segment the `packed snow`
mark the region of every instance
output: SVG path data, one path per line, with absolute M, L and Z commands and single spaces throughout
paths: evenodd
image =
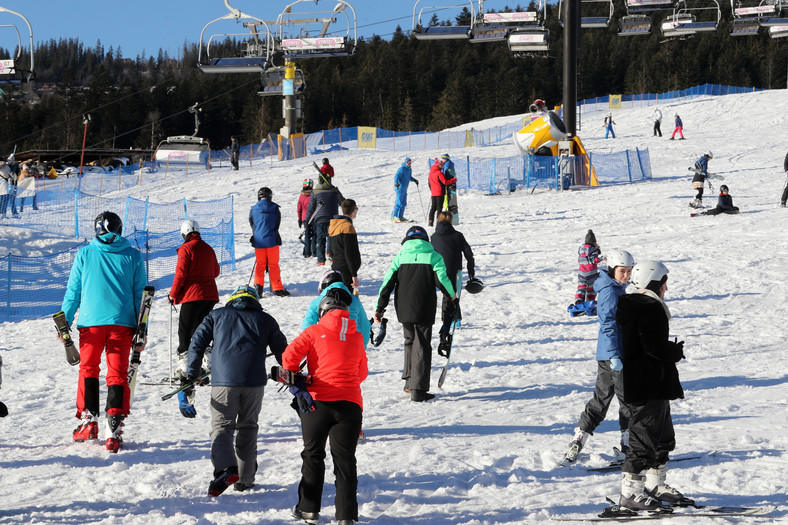
M 755 523 L 788 522 L 788 379 L 786 274 L 788 210 L 777 207 L 786 178 L 782 165 L 787 148 L 788 99 L 784 90 L 748 94 L 697 98 L 663 105 L 663 138 L 652 137 L 652 106 L 613 110 L 617 139 L 603 140 L 602 112 L 584 115 L 581 137 L 591 153 L 649 148 L 653 181 L 562 191 L 526 190 L 494 196 L 467 190 L 459 192 L 460 226 L 476 255 L 477 273 L 487 286 L 479 295 L 462 294 L 463 321 L 455 336 L 452 363 L 442 390 L 436 382 L 445 360 L 433 353 L 432 403 L 412 403 L 402 389 L 402 332 L 391 307 L 388 336 L 379 348 L 368 347 L 370 376 L 363 384 L 365 442 L 358 447 L 360 522 L 382 524 L 505 524 L 545 522 L 560 516 L 595 516 L 619 490 L 621 474 L 589 472 L 585 467 L 606 465 L 619 441 L 616 401 L 572 468 L 558 465 L 595 383 L 596 317 L 569 318 L 566 308 L 574 300 L 578 248 L 591 227 L 602 249 L 627 249 L 637 260 L 660 259 L 670 268 L 666 300 L 672 312 L 671 335 L 685 341 L 686 359 L 678 365 L 686 397 L 671 403 L 677 440 L 674 457 L 700 457 L 671 464 L 667 482 L 702 504 L 775 507 L 769 517 L 707 520 Z M 175 399 L 159 401 L 169 386 L 138 385 L 121 452 L 110 455 L 102 445 L 106 430 L 102 420 L 99 443 L 75 443 L 71 440 L 78 369 L 67 364 L 47 311 L 39 319 L 1 325 L 0 338 L 3 380 L 0 397 L 11 413 L 0 422 L 1 523 L 291 524 L 290 510 L 297 501 L 301 444 L 299 420 L 289 404 L 292 397 L 269 383 L 262 406 L 256 490 L 207 497 L 212 470 L 209 458 L 209 387 L 197 389 L 197 419 L 182 418 Z M 198 179 L 161 181 L 108 196 L 130 195 L 155 202 L 235 196 L 237 270 L 218 277 L 221 297 L 248 281 L 254 259 L 247 218 L 259 186 L 270 186 L 282 211 L 282 276 L 292 298 L 264 297 L 262 303 L 292 341 L 325 269 L 302 257 L 295 205 L 303 178 L 316 178 L 311 158 L 282 162 L 257 161 L 234 172 L 225 164 Z M 361 300 L 371 317 L 381 281 L 409 225 L 389 222 L 394 200 L 392 177 L 406 154 L 414 159 L 414 175 L 426 184 L 427 160 L 446 151 L 397 152 L 353 150 L 329 154 L 340 190 L 361 205 L 356 224 L 362 253 Z M 740 215 L 690 218 L 691 174 L 686 170 L 707 149 L 714 153 L 709 170 L 724 176 Z M 142 380 L 157 380 L 169 374 L 177 341 L 177 315 L 172 315 L 164 290 L 159 290 L 153 307 L 148 346 L 141 359 Z M 0 254 L 40 255 L 69 247 L 71 240 L 18 228 L 0 228 Z M 423 225 L 429 190 L 411 185 L 406 216 Z M 491 157 L 516 155 L 514 144 L 448 151 L 454 156 Z M 320 523 L 333 523 L 334 487 L 329 456 Z M 676 110 L 684 120 L 686 140 L 668 141 Z M 695 523 L 692 518 L 672 517 L 670 524 Z M 717 196 L 706 191 L 705 204 L 714 206 Z

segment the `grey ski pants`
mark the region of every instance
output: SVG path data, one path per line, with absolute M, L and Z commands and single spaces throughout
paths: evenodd
M 211 389 L 211 404 L 212 426 L 210 435 L 211 441 L 211 460 L 214 467 L 214 477 L 229 467 L 237 467 L 241 483 L 253 483 L 257 467 L 257 453 L 258 419 L 263 397 L 264 387 L 214 386 Z
M 432 351 L 431 344 L 432 325 L 427 325 L 403 322 L 404 342 L 404 368 L 402 377 L 406 382 L 405 388 L 416 390 L 428 391 L 430 386 L 430 378 Z
M 580 417 L 578 427 L 585 432 L 592 434 L 597 427 L 605 418 L 613 397 L 617 397 L 619 406 L 619 425 L 622 432 L 626 431 L 629 425 L 630 409 L 624 400 L 623 383 L 623 375 L 619 372 L 613 371 L 610 367 L 610 361 L 598 361 L 597 379 L 593 396 L 586 406 Z

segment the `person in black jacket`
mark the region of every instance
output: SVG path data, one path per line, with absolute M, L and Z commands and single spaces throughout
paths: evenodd
M 788 178 L 786 184 L 781 197 L 781 202 L 780 207 L 786 207 L 786 202 L 788 199 Z M 787 152 L 784 162 L 784 171 L 788 177 L 788 154 Z
M 233 170 L 239 170 L 240 145 L 236 137 L 232 135 L 231 140 L 231 164 Z
M 440 211 L 437 216 L 437 223 L 432 238 L 432 243 L 435 250 L 443 256 L 447 274 L 454 284 L 458 300 L 463 280 L 462 271 L 462 259 L 464 254 L 467 266 L 468 278 L 475 278 L 475 265 L 473 253 L 463 234 L 455 229 L 452 224 L 453 216 L 449 211 Z M 461 320 L 461 315 L 458 301 L 454 305 L 450 298 L 443 296 L 441 320 L 444 327 L 448 327 L 454 319 Z
M 204 353 L 212 341 L 213 347 L 211 358 L 211 459 L 214 469 L 214 478 L 209 485 L 209 495 L 218 496 L 232 484 L 237 492 L 253 488 L 257 464 L 258 419 L 267 378 L 265 362 L 267 347 L 280 365 L 287 341 L 275 319 L 262 309 L 255 288 L 240 285 L 233 293 L 225 306 L 211 311 L 196 330 L 189 347 L 186 382 L 200 376 Z M 188 393 L 182 391 L 179 395 L 179 407 L 183 416 L 194 418 L 196 413 Z
M 619 299 L 616 317 L 621 329 L 624 398 L 631 411 L 629 422 L 629 447 L 623 467 L 623 478 L 619 505 L 632 510 L 654 510 L 666 503 L 671 504 L 684 500 L 684 495 L 665 483 L 669 452 L 675 448 L 675 437 L 670 408 L 670 400 L 684 397 L 676 365 L 683 357 L 683 342 L 669 341 L 669 322 L 671 315 L 664 301 L 668 270 L 660 261 L 641 261 L 633 268 L 631 281 L 638 289 L 638 293 L 622 295 Z
M 356 293 L 359 287 L 358 271 L 361 264 L 361 258 L 358 243 L 357 233 L 352 223 L 358 213 L 358 207 L 353 199 L 345 199 L 341 206 L 343 215 L 337 215 L 330 221 L 329 229 L 330 252 L 332 259 L 332 269 L 340 272 L 345 285 Z
M 311 194 L 307 213 L 307 217 L 312 218 L 312 223 L 317 246 L 317 265 L 323 266 L 326 262 L 326 253 L 329 225 L 332 218 L 338 214 L 339 205 L 344 199 L 339 189 L 331 184 L 330 176 L 321 174 L 319 183 L 314 188 Z
M 733 205 L 732 198 L 729 194 L 729 189 L 727 185 L 720 185 L 720 194 L 718 198 L 718 202 L 715 208 L 701 212 L 704 215 L 717 215 L 722 213 L 729 214 L 739 214 L 739 208 Z

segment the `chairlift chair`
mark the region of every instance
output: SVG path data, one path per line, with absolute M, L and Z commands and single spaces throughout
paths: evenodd
M 608 28 L 614 12 L 614 5 L 613 0 L 581 0 L 581 18 L 580 22 L 581 28 Z M 566 8 L 564 5 L 566 0 L 559 0 L 558 13 L 559 23 L 564 27 L 564 21 Z M 600 7 L 600 3 L 605 5 Z
M 34 58 L 33 35 L 32 27 L 27 18 L 21 14 L 6 8 L 0 6 L 0 13 L 4 12 L 21 18 L 27 26 L 30 37 L 29 43 L 30 57 L 30 64 L 29 69 L 20 68 L 20 60 L 23 48 L 21 35 L 16 24 L 6 24 L 0 25 L 0 29 L 5 28 L 13 29 L 17 38 L 16 50 L 13 57 L 9 59 L 0 59 L 0 84 L 20 84 L 23 82 L 30 82 L 35 79 Z
M 768 29 L 770 37 L 774 39 L 788 37 L 788 25 L 777 26 L 776 25 L 772 26 L 769 26 Z
M 285 67 L 280 66 L 267 69 L 261 76 L 261 88 L 257 95 L 264 96 L 281 96 L 284 94 L 285 72 Z M 305 77 L 301 69 L 295 69 L 294 88 L 296 94 L 302 93 L 305 88 Z
M 549 31 L 543 27 L 541 28 L 526 29 L 520 28 L 511 31 L 507 40 L 509 49 L 517 56 L 541 56 L 549 50 Z
M 413 12 L 412 35 L 419 40 L 466 40 L 470 38 L 472 29 L 476 23 L 476 19 L 475 10 L 472 1 L 468 0 L 467 4 L 428 6 L 423 6 L 417 11 L 421 0 L 417 0 L 414 5 Z M 441 25 L 431 26 L 424 26 L 421 19 L 423 12 L 430 9 L 451 9 L 464 8 L 468 6 L 471 16 L 470 25 L 445 26 Z
M 286 6 L 276 20 L 278 45 L 285 59 L 314 58 L 348 56 L 354 53 L 357 40 L 357 17 L 352 5 L 344 0 L 337 0 L 333 9 L 324 9 L 315 11 L 295 10 L 294 7 L 308 1 L 317 4 L 320 0 L 298 0 Z
M 202 72 L 211 74 L 224 73 L 258 73 L 268 67 L 274 45 L 274 38 L 268 25 L 265 21 L 234 8 L 229 4 L 228 0 L 223 1 L 230 12 L 206 24 L 201 33 L 198 53 L 197 66 Z M 211 47 L 214 42 L 220 43 L 227 38 L 246 38 L 241 44 L 240 56 L 212 56 Z M 204 45 L 204 35 L 210 26 L 224 20 L 234 20 L 242 24 L 248 31 L 244 33 L 218 33 L 212 34 Z
M 507 40 L 511 30 L 518 27 L 526 27 L 544 24 L 545 1 L 540 0 L 535 11 L 522 11 L 491 13 L 483 13 L 483 8 L 484 0 L 479 0 L 479 15 L 471 31 L 471 43 L 502 41 Z
M 779 26 L 788 25 L 788 0 L 762 0 L 760 6 L 764 11 L 759 18 L 760 25 L 764 27 Z
M 719 5 L 716 0 L 680 0 L 676 6 L 672 15 L 665 18 L 661 26 L 662 34 L 669 39 L 677 37 L 682 38 L 693 35 L 699 32 L 716 31 L 721 17 Z

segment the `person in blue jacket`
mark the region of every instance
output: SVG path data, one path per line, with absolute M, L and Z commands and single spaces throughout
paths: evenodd
M 624 455 L 629 445 L 628 427 L 630 415 L 630 408 L 624 401 L 622 378 L 620 372 L 623 367 L 620 327 L 616 320 L 618 298 L 625 293 L 635 263 L 632 255 L 623 250 L 609 250 L 606 255 L 608 270 L 600 272 L 594 286 L 597 292 L 597 313 L 600 326 L 598 336 L 596 355 L 597 365 L 597 378 L 594 394 L 582 413 L 569 448 L 565 456 L 565 461 L 574 462 L 588 437 L 605 418 L 610 404 L 615 394 L 619 403 L 619 422 L 621 433 L 621 444 Z
M 314 299 L 309 305 L 302 323 L 302 331 L 310 326 L 318 323 L 319 319 L 318 312 L 320 302 L 330 289 L 336 288 L 340 288 L 352 296 L 352 301 L 349 307 L 349 317 L 356 322 L 357 329 L 363 336 L 365 349 L 367 347 L 370 338 L 371 324 L 368 318 L 359 298 L 353 294 L 343 282 L 343 278 L 341 273 L 335 270 L 328 270 L 324 275 L 319 285 L 319 296 Z
M 80 314 L 76 325 L 79 332 L 80 362 L 76 407 L 76 416 L 81 422 L 72 435 L 74 442 L 98 439 L 99 379 L 102 352 L 106 354 L 106 382 L 107 388 L 106 411 L 109 434 L 106 443 L 107 449 L 116 453 L 122 442 L 122 423 L 130 409 L 130 392 L 128 382 L 129 357 L 144 288 L 147 284 L 147 274 L 142 256 L 122 235 L 122 221 L 116 213 L 105 211 L 94 219 L 95 237 L 89 244 L 78 251 L 71 269 L 62 306 L 69 327 L 73 322 L 78 309 Z
M 414 182 L 418 187 L 419 181 L 412 176 L 411 159 L 407 157 L 397 171 L 395 175 L 395 180 L 394 185 L 396 197 L 395 205 L 391 215 L 392 222 L 405 222 L 404 212 L 407 205 L 407 191 L 410 182 Z
M 258 418 L 262 403 L 264 387 L 267 381 L 265 358 L 267 349 L 271 351 L 277 362 L 281 365 L 281 356 L 287 346 L 287 341 L 276 320 L 262 309 L 256 291 L 248 286 L 239 286 L 230 296 L 225 307 L 216 308 L 209 313 L 194 333 L 188 351 L 187 382 L 200 376 L 204 353 L 212 341 L 211 368 L 211 457 L 214 478 L 209 484 L 209 495 L 218 496 L 232 484 L 237 492 L 253 488 L 257 464 Z M 192 419 L 197 413 L 187 396 L 179 396 L 181 414 Z
M 267 187 L 261 187 L 258 192 L 258 201 L 249 211 L 249 221 L 253 234 L 250 240 L 255 250 L 256 263 L 254 277 L 256 294 L 261 297 L 264 289 L 265 275 L 267 270 L 271 283 L 271 288 L 274 295 L 282 297 L 291 295 L 282 284 L 279 262 L 280 256 L 279 247 L 282 243 L 279 231 L 281 220 L 280 206 L 272 201 L 272 191 Z

